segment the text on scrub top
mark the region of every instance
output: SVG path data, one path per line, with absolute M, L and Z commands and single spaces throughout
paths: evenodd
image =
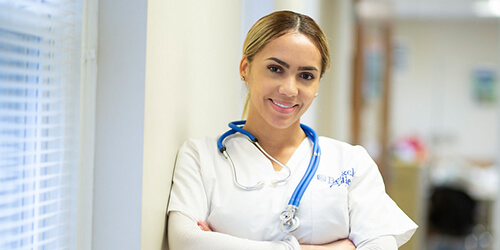
M 343 171 L 339 178 L 335 178 L 333 177 L 320 174 L 317 174 L 317 179 L 321 182 L 326 182 L 329 184 L 331 189 L 334 186 L 340 186 L 343 184 L 350 185 L 355 174 L 354 167 L 349 170 Z

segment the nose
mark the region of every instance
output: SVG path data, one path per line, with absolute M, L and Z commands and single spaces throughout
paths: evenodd
M 278 91 L 279 93 L 288 97 L 293 97 L 297 95 L 298 93 L 298 87 L 296 79 L 293 77 L 289 77 L 285 79 L 284 78 L 280 85 L 279 84 Z

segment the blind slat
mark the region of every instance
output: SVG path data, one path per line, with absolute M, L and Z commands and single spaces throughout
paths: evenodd
M 0 249 L 70 249 L 70 238 L 74 237 L 74 217 L 76 205 L 74 197 L 76 189 L 73 180 L 77 172 L 77 162 L 78 122 L 75 118 L 78 113 L 78 98 L 74 95 L 79 92 L 80 48 L 80 30 L 81 0 L 0 0 L 0 202 Z
M 54 83 L 48 84 L 44 84 L 22 83 L 9 81 L 5 81 L 5 82 L 0 83 L 0 92 L 2 91 L 6 92 L 9 91 L 13 92 L 26 91 L 31 91 L 35 90 L 42 91 L 63 91 L 64 86 L 61 86 L 61 84 Z
M 39 36 L 34 33 L 29 33 L 28 37 L 26 33 L 9 33 L 8 27 L 0 23 L 0 38 L 1 44 L 0 48 L 6 53 L 17 53 L 21 50 L 19 48 L 30 49 L 34 49 L 46 52 L 53 52 L 63 50 L 70 51 L 74 49 L 75 47 L 73 43 L 78 40 L 78 37 L 65 33 L 51 33 L 51 36 Z M 12 47 L 17 48 L 16 50 L 11 50 Z M 53 44 L 56 40 L 59 44 Z
M 1 5 L 6 8 L 12 8 L 29 11 L 31 12 L 33 16 L 42 15 L 65 16 L 70 14 L 74 14 L 76 12 L 74 7 L 75 1 L 68 0 L 56 1 L 45 1 L 47 0 L 42 1 L 38 0 L 39 1 L 29 0 L 14 0 L 16 1 L 8 0 L 0 0 Z
M 51 15 L 33 15 L 33 13 L 28 10 L 17 9 L 14 5 L 10 7 L 5 7 L 0 9 L 0 13 L 1 17 L 0 20 L 7 20 L 11 15 L 16 16 L 16 20 L 19 20 L 18 24 L 22 23 L 27 26 L 31 26 L 34 24 L 39 27 L 50 28 L 61 28 L 70 27 L 74 25 L 70 22 L 66 21 L 57 16 Z M 74 13 L 68 12 L 67 15 L 74 15 Z
M 51 40 L 61 42 L 59 43 L 64 43 L 65 41 L 60 39 L 68 38 L 69 39 L 76 36 L 74 35 L 67 35 L 67 29 L 53 30 L 45 31 L 38 27 L 26 27 L 19 23 L 13 24 L 7 26 L 3 20 L 0 24 L 0 29 L 3 31 L 7 30 L 11 31 L 12 26 L 17 26 L 18 30 L 22 30 L 22 32 L 12 33 L 18 35 L 31 35 L 25 38 L 42 39 L 41 41 L 47 40 Z

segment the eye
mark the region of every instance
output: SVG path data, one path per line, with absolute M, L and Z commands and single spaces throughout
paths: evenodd
M 282 72 L 282 68 L 278 66 L 270 65 L 272 66 L 268 66 L 268 68 L 271 72 L 280 73 Z
M 311 80 L 315 79 L 314 75 L 310 73 L 301 73 L 299 76 L 299 77 L 304 79 L 307 80 Z

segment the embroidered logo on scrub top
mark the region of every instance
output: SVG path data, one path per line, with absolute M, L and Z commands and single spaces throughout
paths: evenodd
M 349 170 L 343 171 L 339 178 L 335 178 L 333 177 L 320 174 L 317 174 L 317 179 L 321 182 L 326 182 L 329 184 L 331 189 L 334 186 L 340 186 L 345 183 L 348 187 L 350 185 L 355 174 L 354 167 Z

